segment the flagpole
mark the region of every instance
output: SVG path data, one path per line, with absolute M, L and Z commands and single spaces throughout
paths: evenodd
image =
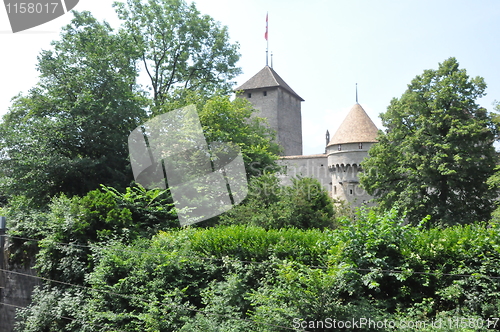
M 266 66 L 268 66 L 268 42 L 267 40 L 266 53 Z
M 269 46 L 268 37 L 268 11 L 266 14 L 266 31 L 265 35 L 266 41 L 266 66 L 268 66 L 268 44 Z

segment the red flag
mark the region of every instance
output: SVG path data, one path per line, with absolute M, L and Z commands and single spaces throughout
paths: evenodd
M 266 27 L 265 38 L 267 42 L 268 39 L 268 15 L 266 12 Z

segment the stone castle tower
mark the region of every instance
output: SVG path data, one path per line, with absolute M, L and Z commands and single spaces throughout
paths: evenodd
M 363 159 L 367 157 L 369 148 L 378 141 L 376 139 L 378 133 L 378 129 L 360 104 L 356 103 L 351 109 L 346 117 L 328 144 L 326 150 L 328 161 L 328 167 L 332 175 L 332 197 L 346 200 L 354 206 L 359 206 L 366 203 L 372 199 L 359 184 L 358 174 L 362 171 L 361 164 Z
M 298 175 L 315 178 L 331 193 L 332 197 L 344 200 L 357 207 L 368 203 L 373 197 L 367 194 L 359 184 L 358 174 L 362 171 L 361 164 L 364 158 L 368 156 L 368 150 L 376 141 L 378 129 L 359 103 L 355 104 L 331 139 L 327 130 L 325 152 L 313 155 L 302 155 L 301 103 L 303 99 L 296 93 L 284 81 L 271 67 L 266 66 L 254 76 L 234 91 L 243 91 L 238 97 L 248 99 L 259 112 L 258 115 L 267 119 L 271 128 L 275 129 L 277 133 L 277 139 L 284 149 L 283 156 L 279 162 L 286 167 L 286 174 L 282 175 L 283 183 L 290 183 L 291 178 Z
M 261 117 L 266 118 L 269 124 L 277 133 L 277 140 L 283 148 L 283 156 L 302 155 L 302 136 L 301 103 L 304 100 L 296 93 L 289 86 L 271 67 L 266 66 L 242 85 L 234 90 L 243 92 L 237 96 L 250 101 L 259 112 L 257 115 Z

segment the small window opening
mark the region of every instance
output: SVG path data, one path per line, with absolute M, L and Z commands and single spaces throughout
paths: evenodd
M 267 96 L 267 91 L 263 91 L 263 96 Z
M 342 149 L 341 144 L 339 144 L 338 147 L 338 151 L 341 151 Z
M 252 94 L 250 93 L 247 94 L 249 99 L 250 98 L 252 97 Z
M 335 195 L 336 193 L 337 195 L 337 190 L 336 186 L 333 187 L 334 191 L 333 189 Z
M 353 194 L 353 190 L 351 188 L 350 190 L 350 195 L 352 195 Z
M 359 143 L 358 145 L 359 149 L 363 149 L 363 143 Z

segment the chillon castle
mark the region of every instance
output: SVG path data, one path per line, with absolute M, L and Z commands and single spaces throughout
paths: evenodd
M 234 90 L 243 92 L 238 97 L 247 99 L 258 111 L 257 115 L 267 119 L 269 125 L 277 132 L 277 140 L 283 148 L 283 156 L 279 163 L 286 167 L 285 182 L 294 176 L 298 175 L 315 178 L 331 193 L 332 197 L 345 200 L 354 206 L 360 206 L 369 202 L 373 197 L 367 194 L 360 185 L 358 175 L 361 170 L 361 163 L 368 154 L 369 149 L 376 141 L 378 129 L 364 110 L 357 101 L 331 139 L 328 130 L 326 134 L 325 153 L 310 155 L 302 155 L 302 138 L 301 103 L 303 100 L 271 67 L 266 66 L 246 82 Z

